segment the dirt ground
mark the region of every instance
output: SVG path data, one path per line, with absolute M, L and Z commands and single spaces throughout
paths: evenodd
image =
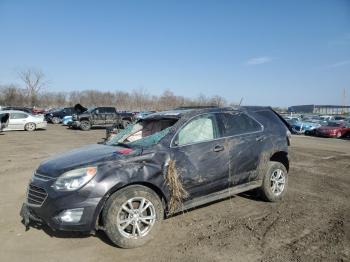
M 47 130 L 32 132 L 8 132 L 0 136 L 0 261 L 135 261 L 312 261 L 350 261 L 350 141 L 342 140 L 294 136 L 292 140 L 291 155 L 291 164 L 288 193 L 284 201 L 279 203 L 267 203 L 255 198 L 251 195 L 244 194 L 178 215 L 164 221 L 162 227 L 162 232 L 157 239 L 143 247 L 131 250 L 124 250 L 112 246 L 102 232 L 95 237 L 66 234 L 57 234 L 53 236 L 42 230 L 33 228 L 26 232 L 20 221 L 19 211 L 24 198 L 28 181 L 35 169 L 43 159 L 61 152 L 83 145 L 100 141 L 104 134 L 104 130 L 94 130 L 87 132 L 68 130 L 64 127 L 50 125 Z

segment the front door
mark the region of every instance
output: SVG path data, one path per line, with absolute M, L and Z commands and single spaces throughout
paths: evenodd
M 91 116 L 93 125 L 104 125 L 105 123 L 105 113 L 103 108 L 98 108 L 94 110 L 93 109 Z
M 183 186 L 189 194 L 189 199 L 191 199 L 227 188 L 228 184 L 228 148 L 224 139 L 218 139 L 218 130 L 216 118 L 214 114 L 204 114 L 194 118 L 182 127 L 173 140 L 171 149 L 172 151 L 172 157 L 176 162 L 176 168 L 182 178 Z
M 105 117 L 105 125 L 107 126 L 111 126 L 114 124 L 116 117 L 117 119 L 116 110 L 113 108 L 106 108 Z

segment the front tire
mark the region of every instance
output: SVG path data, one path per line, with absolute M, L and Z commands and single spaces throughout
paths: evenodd
M 36 127 L 37 126 L 33 123 L 27 123 L 24 128 L 26 131 L 31 131 L 29 132 L 34 131 L 35 131 Z
M 111 195 L 107 202 L 102 214 L 103 219 L 105 226 L 105 231 L 110 240 L 116 245 L 122 248 L 135 248 L 143 245 L 150 241 L 156 235 L 160 228 L 164 213 L 162 202 L 156 193 L 147 187 L 139 185 L 133 185 L 124 188 Z
M 57 117 L 53 117 L 51 121 L 52 121 L 53 124 L 59 124 L 61 120 Z
M 85 120 L 83 120 L 82 122 L 81 120 L 80 126 L 81 130 L 85 131 L 89 131 L 91 129 L 91 125 L 89 121 Z
M 281 162 L 270 161 L 268 164 L 268 168 L 266 173 L 263 179 L 263 183 L 260 189 L 261 195 L 266 201 L 273 202 L 281 201 L 286 193 L 288 182 L 288 172 L 285 166 Z

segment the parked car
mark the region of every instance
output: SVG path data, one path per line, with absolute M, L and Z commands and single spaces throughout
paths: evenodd
M 4 131 L 2 130 L 4 129 L 8 126 L 9 118 L 9 113 L 0 113 L 0 132 Z
M 320 128 L 315 129 L 315 134 L 316 136 L 329 137 L 333 137 L 340 138 L 349 134 L 350 132 L 350 123 L 342 122 L 329 122 L 327 125 L 319 127 Z
M 79 114 L 84 112 L 88 109 L 78 104 L 73 107 L 68 107 L 60 109 L 56 111 L 52 111 L 44 115 L 47 122 L 50 122 L 54 124 L 58 124 L 62 122 L 62 121 L 65 116 L 72 116 L 75 114 Z
M 45 109 L 43 108 L 39 108 L 35 107 L 33 108 L 32 109 L 32 114 L 36 115 L 37 114 L 45 114 Z
M 62 121 L 62 125 L 66 125 L 69 126 L 73 123 L 73 117 L 71 116 L 66 116 L 64 117 L 63 117 Z
M 287 191 L 289 166 L 288 147 L 290 143 L 290 134 L 282 119 L 270 108 L 260 107 L 240 107 L 239 109 L 225 108 L 213 108 L 178 110 L 156 113 L 148 116 L 129 126 L 107 143 L 87 146 L 59 155 L 41 163 L 32 176 L 21 212 L 24 224 L 29 226 L 33 223 L 43 223 L 56 230 L 96 232 L 103 229 L 113 243 L 124 248 L 131 248 L 143 245 L 159 233 L 162 219 L 176 213 L 228 197 L 234 194 L 254 189 L 258 189 L 264 199 L 271 201 L 280 201 Z
M 334 116 L 328 115 L 321 115 L 320 118 L 321 120 L 329 122 L 330 121 L 334 121 L 335 120 Z
M 45 129 L 47 125 L 47 123 L 44 119 L 44 115 L 32 115 L 28 113 L 22 111 L 14 110 L 8 110 L 4 111 L 1 111 L 0 113 L 9 113 L 9 120 L 8 125 L 7 127 L 3 129 L 3 131 L 16 130 L 20 130 L 33 131 L 37 129 Z
M 9 106 L 5 106 L 7 107 L 2 107 L 1 109 L 2 111 L 9 110 L 14 110 L 21 111 L 31 114 L 33 113 L 31 108 L 25 107 Z
M 320 127 L 322 125 L 318 123 L 316 123 L 303 121 L 299 121 L 294 123 L 293 122 L 292 126 L 297 132 L 299 134 L 309 133 L 313 131 L 315 129 Z
M 74 128 L 79 128 L 84 131 L 87 131 L 96 126 L 103 127 L 114 126 L 118 126 L 122 128 L 128 125 L 132 121 L 131 116 L 125 112 L 117 112 L 115 107 L 95 107 L 89 109 L 83 113 L 79 114 L 73 115 L 73 121 L 70 125 Z

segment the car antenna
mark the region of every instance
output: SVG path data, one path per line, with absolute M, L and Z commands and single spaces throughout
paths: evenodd
M 239 108 L 240 108 L 243 101 L 243 97 L 241 97 L 238 107 Z

